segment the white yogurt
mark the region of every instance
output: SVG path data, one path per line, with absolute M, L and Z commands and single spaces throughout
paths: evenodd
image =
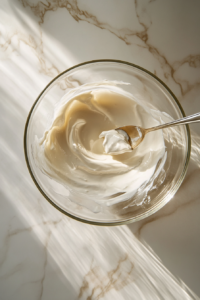
M 132 150 L 132 149 L 128 141 L 129 138 L 127 134 L 122 130 L 116 131 L 118 130 L 110 130 L 108 131 L 103 131 L 99 136 L 99 138 L 104 138 L 103 142 L 104 150 L 105 148 L 105 153 L 113 155 L 121 154 L 127 152 L 131 152 Z
M 126 142 L 126 137 L 117 131 L 113 133 L 112 129 L 127 125 L 137 125 L 146 128 L 159 125 L 162 117 L 162 113 L 142 106 L 129 94 L 116 87 L 116 83 L 104 84 L 97 83 L 90 86 L 83 86 L 65 95 L 60 102 L 55 112 L 51 127 L 47 130 L 42 139 L 37 145 L 37 149 L 38 165 L 46 175 L 60 183 L 70 191 L 68 198 L 90 209 L 90 203 L 98 203 L 99 205 L 108 206 L 130 199 L 140 191 L 146 196 L 152 186 L 156 168 L 158 162 L 166 159 L 165 146 L 162 131 L 156 131 L 147 135 L 144 140 L 135 150 L 131 151 L 131 146 Z M 109 139 L 109 143 L 106 142 L 105 151 L 103 145 L 103 139 L 98 137 L 104 137 L 104 141 Z M 113 152 L 123 153 L 125 150 L 130 152 L 113 156 Z M 143 203 L 145 196 L 143 197 L 139 204 Z

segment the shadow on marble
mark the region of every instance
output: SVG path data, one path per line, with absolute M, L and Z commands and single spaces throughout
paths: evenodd
M 17 209 L 4 194 L 0 194 L 4 204 L 1 210 L 1 228 L 0 235 L 1 239 L 0 272 L 0 287 L 2 300 L 13 299 L 19 300 L 34 299 L 70 299 L 89 299 L 93 300 L 102 299 L 148 299 L 159 297 L 166 299 L 197 299 L 195 295 L 181 282 L 170 274 L 152 252 L 141 244 L 131 233 L 126 226 L 111 228 L 91 226 L 74 221 L 60 215 L 46 203 L 42 203 L 38 212 L 36 205 L 32 206 L 32 211 L 28 213 L 26 204 Z
M 166 267 L 176 276 L 180 278 L 194 291 L 200 296 L 200 291 L 198 283 L 200 275 L 200 263 L 199 259 L 200 247 L 200 242 L 198 238 L 200 225 L 199 215 L 200 207 L 200 188 L 199 184 L 200 180 L 200 137 L 193 131 L 191 131 L 191 137 L 192 141 L 190 161 L 186 176 L 181 186 L 178 191 L 170 202 L 158 212 L 147 218 L 139 222 L 130 224 L 128 227 L 139 240 L 150 245 L 163 262 Z
M 52 299 L 76 299 L 77 295 L 78 285 L 76 290 L 64 276 L 52 257 L 48 252 L 48 240 L 50 237 L 50 232 L 47 232 L 44 245 L 40 242 L 34 232 L 34 226 L 39 226 L 44 227 L 44 224 L 37 224 L 31 225 L 25 221 L 6 196 L 1 193 L 1 210 L 0 217 L 1 221 L 0 240 L 0 287 L 1 299 L 3 300 L 14 299 L 19 300 Z
M 14 298 L 18 300 L 35 299 L 89 299 L 93 300 L 102 299 L 147 299 L 153 299 L 165 295 L 167 299 L 187 299 L 187 292 L 191 295 L 190 299 L 197 299 L 184 284 L 177 280 L 165 268 L 148 247 L 148 244 L 161 257 L 165 265 L 176 275 L 182 278 L 196 293 L 200 294 L 198 281 L 199 275 L 199 232 L 192 232 L 199 228 L 199 168 L 198 138 L 193 141 L 194 146 L 196 141 L 196 152 L 193 151 L 187 176 L 178 192 L 172 201 L 158 213 L 143 221 L 132 225 L 113 228 L 102 228 L 79 223 L 62 215 L 52 207 L 39 193 L 31 180 L 25 164 L 23 152 L 23 133 L 25 121 L 29 110 L 33 102 L 39 93 L 52 77 L 72 65 L 85 60 L 100 58 L 121 58 L 123 54 L 125 60 L 133 61 L 126 44 L 121 38 L 102 30 L 97 31 L 100 35 L 96 35 L 96 28 L 90 27 L 91 35 L 86 35 L 86 30 L 90 25 L 85 22 L 83 27 L 70 16 L 64 23 L 66 10 L 59 11 L 60 23 L 52 24 L 52 12 L 46 15 L 45 24 L 39 25 L 38 21 L 30 7 L 22 8 L 22 2 L 29 3 L 25 0 L 20 2 L 9 1 L 12 10 L 21 27 L 21 31 L 17 29 L 7 36 L 6 42 L 2 46 L 11 56 L 14 52 L 18 60 L 3 61 L 0 75 L 2 79 L 0 86 L 1 99 L 0 106 L 0 155 L 1 205 L 0 216 L 1 223 L 0 232 L 0 287 L 2 300 L 9 300 Z M 71 34 L 69 44 L 64 32 L 58 31 L 62 24 L 73 28 L 78 35 Z M 95 35 L 93 42 L 98 44 L 101 55 L 96 57 L 95 47 L 88 51 L 91 41 Z M 106 34 L 104 41 L 115 47 L 115 53 L 111 46 L 105 49 L 101 42 L 101 34 Z M 82 37 L 86 37 L 87 42 L 80 53 L 78 40 Z M 146 248 L 134 235 L 146 241 Z M 61 49 L 54 60 L 55 51 Z M 52 47 L 52 39 L 56 47 Z M 195 183 L 195 192 L 192 184 Z M 139 61 L 143 60 L 142 55 Z
M 198 20 L 197 12 L 200 4 L 196 1 L 194 6 L 189 6 L 187 1 L 177 1 L 175 6 L 172 0 L 162 4 L 165 8 L 167 13 L 162 17 L 173 16 L 173 23 L 166 23 L 159 32 L 153 23 L 159 24 L 159 14 L 156 13 L 159 8 L 159 3 L 156 1 L 141 1 L 127 2 L 127 6 L 122 3 L 110 3 L 108 11 L 113 10 L 112 18 L 105 11 L 105 4 L 90 3 L 78 2 L 74 0 L 54 1 L 39 1 L 21 0 L 19 1 L 9 0 L 10 7 L 15 17 L 23 28 L 25 43 L 29 44 L 36 52 L 40 67 L 42 73 L 54 76 L 71 66 L 84 61 L 107 58 L 119 59 L 129 61 L 139 65 L 147 69 L 162 79 L 170 87 L 180 100 L 189 95 L 193 96 L 197 104 L 200 84 L 198 73 L 199 71 L 199 45 L 196 41 L 198 40 L 198 31 L 193 30 L 196 23 L 192 20 Z M 180 34 L 180 28 L 175 17 L 177 14 L 181 25 L 184 29 L 186 15 L 191 19 L 191 13 L 194 15 L 187 29 L 184 33 L 184 39 L 177 39 L 176 34 Z M 189 53 L 190 47 L 185 45 L 185 41 L 190 38 L 196 50 Z M 168 44 L 160 42 L 163 38 L 162 30 L 164 30 L 166 39 L 172 38 Z M 189 8 L 193 10 L 189 14 L 185 13 Z M 118 10 L 122 11 L 119 18 L 118 14 Z M 172 36 L 171 26 L 173 26 L 173 41 Z M 181 46 L 182 44 L 182 51 L 177 51 Z M 196 111 L 190 111 L 191 115 Z M 191 106 L 187 106 L 189 111 Z M 162 9 L 159 13 L 163 14 Z
M 23 134 L 26 110 L 22 110 L 23 97 L 19 103 L 16 98 L 16 93 L 12 95 L 1 85 L 1 95 L 0 110 L 1 114 L 0 123 L 0 142 L 1 170 L 0 174 L 1 186 L 0 218 L 1 222 L 0 233 L 0 243 L 1 247 L 0 256 L 0 289 L 4 300 L 10 300 L 14 296 L 16 300 L 26 300 L 29 294 L 28 299 L 70 299 L 89 299 L 93 300 L 102 299 L 145 299 L 147 294 L 149 299 L 154 299 L 162 294 L 168 299 L 195 299 L 195 295 L 180 281 L 170 274 L 152 252 L 139 241 L 132 233 L 127 226 L 115 227 L 98 227 L 80 223 L 63 215 L 48 203 L 40 194 L 32 182 L 26 166 L 23 154 Z

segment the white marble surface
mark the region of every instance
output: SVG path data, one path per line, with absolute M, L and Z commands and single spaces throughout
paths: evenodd
M 197 299 L 200 294 L 200 135 L 200 124 L 192 125 L 192 153 L 188 172 L 183 184 L 173 199 L 157 213 L 143 221 L 126 226 L 111 228 L 97 227 L 79 223 L 63 215 L 52 207 L 41 195 L 30 178 L 23 155 L 23 131 L 28 112 L 39 93 L 51 79 L 62 71 L 74 65 L 88 60 L 108 58 L 123 60 L 137 64 L 156 74 L 168 85 L 178 98 L 187 115 L 200 111 L 200 2 L 196 0 L 149 0 L 99 0 L 1 0 L 0 5 L 0 191 L 0 300 L 70 299 L 86 299 L 90 300 L 105 299 Z

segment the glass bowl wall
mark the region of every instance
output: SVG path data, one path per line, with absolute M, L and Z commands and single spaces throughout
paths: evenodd
M 35 136 L 42 137 L 45 131 L 50 127 L 53 117 L 55 105 L 63 96 L 72 89 L 81 85 L 104 80 L 129 82 L 131 84 L 120 86 L 126 91 L 132 94 L 140 103 L 150 107 L 154 107 L 159 110 L 168 114 L 175 119 L 185 116 L 184 112 L 180 104 L 173 94 L 165 84 L 155 76 L 146 70 L 135 65 L 126 62 L 110 60 L 101 60 L 88 62 L 75 66 L 65 71 L 51 81 L 41 93 L 35 102 L 30 112 L 26 123 L 24 137 L 24 148 L 27 165 L 33 180 L 40 191 L 43 195 L 54 207 L 70 217 L 83 222 L 99 225 L 116 225 L 125 224 L 142 219 L 156 212 L 168 202 L 177 191 L 183 180 L 186 172 L 190 154 L 190 135 L 188 126 L 178 126 L 173 128 L 165 129 L 164 134 L 166 149 L 168 154 L 164 167 L 165 174 L 166 176 L 162 184 L 158 184 L 156 188 L 149 192 L 150 202 L 140 206 L 135 205 L 126 207 L 125 203 L 114 205 L 106 211 L 95 213 L 84 207 L 70 201 L 68 198 L 69 191 L 65 188 L 44 174 L 36 165 L 34 151 Z

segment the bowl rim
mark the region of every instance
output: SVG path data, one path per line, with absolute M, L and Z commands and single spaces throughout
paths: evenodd
M 142 214 L 137 217 L 133 217 L 126 220 L 118 221 L 105 222 L 88 220 L 71 214 L 60 207 L 56 204 L 48 197 L 40 186 L 33 173 L 30 165 L 29 160 L 27 148 L 27 136 L 29 124 L 33 111 L 40 98 L 51 85 L 54 82 L 60 77 L 65 74 L 72 70 L 82 66 L 91 64 L 100 63 L 111 63 L 122 64 L 130 66 L 140 70 L 148 74 L 158 81 L 169 93 L 173 98 L 178 106 L 184 118 L 186 116 L 184 111 L 180 103 L 176 97 L 166 84 L 154 74 L 147 70 L 135 64 L 128 62 L 120 60 L 108 59 L 100 59 L 98 60 L 93 60 L 84 62 L 73 66 L 67 69 L 56 76 L 49 82 L 39 95 L 33 104 L 30 110 L 25 124 L 24 133 L 24 141 L 23 143 L 25 160 L 30 174 L 33 181 L 38 189 L 44 197 L 51 205 L 62 213 L 69 217 L 78 221 L 92 225 L 105 226 L 111 226 L 124 225 L 141 220 L 155 213 L 170 201 L 175 194 L 177 192 L 185 177 L 189 162 L 191 149 L 191 139 L 189 126 L 185 124 L 187 133 L 188 143 L 188 147 L 187 154 L 184 166 L 181 174 L 173 189 L 163 200 L 148 211 Z

